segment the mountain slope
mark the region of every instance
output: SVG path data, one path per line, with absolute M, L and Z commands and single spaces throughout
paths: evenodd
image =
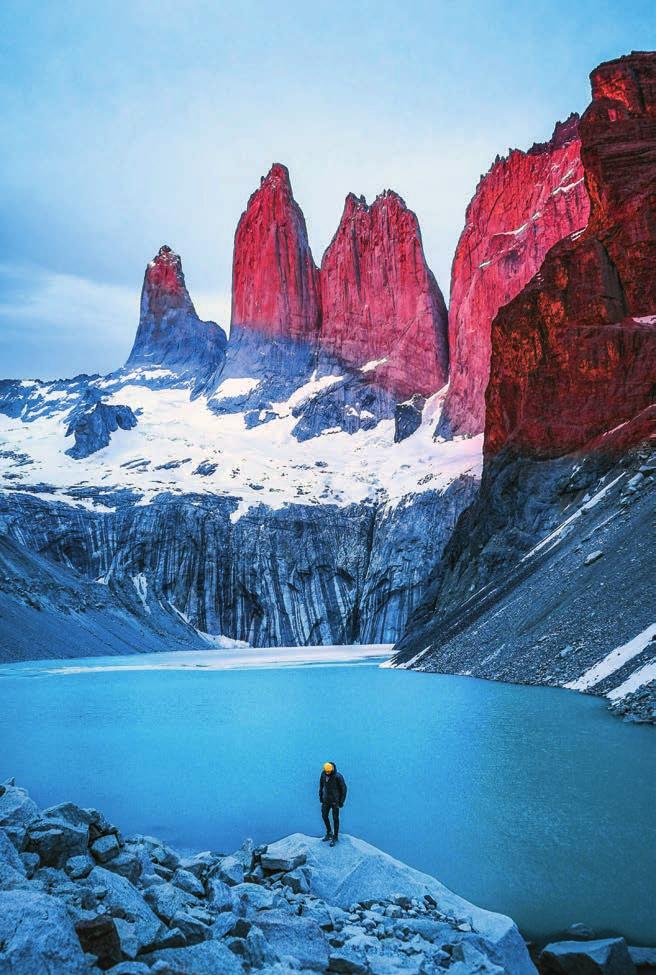
M 491 378 L 487 393 L 484 472 L 479 498 L 463 516 L 431 585 L 432 593 L 399 643 L 396 663 L 423 669 L 453 670 L 512 679 L 579 686 L 594 693 L 630 693 L 654 679 L 649 646 L 611 678 L 577 684 L 593 666 L 649 628 L 653 621 L 653 546 L 649 544 L 653 517 L 656 428 L 656 98 L 656 54 L 636 53 L 598 67 L 592 74 L 593 101 L 580 122 L 581 152 L 592 210 L 586 230 L 563 240 L 548 253 L 538 275 L 497 315 L 492 328 Z M 609 546 L 588 571 L 580 561 Z M 577 653 L 554 657 L 572 645 Z

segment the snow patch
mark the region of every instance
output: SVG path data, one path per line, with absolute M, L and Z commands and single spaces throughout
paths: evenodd
M 656 624 L 652 624 L 625 644 L 612 650 L 609 654 L 577 679 L 564 685 L 566 688 L 583 691 L 593 687 L 618 670 L 631 660 L 642 652 L 656 635 Z

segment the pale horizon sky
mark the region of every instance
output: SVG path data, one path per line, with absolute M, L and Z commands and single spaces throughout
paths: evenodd
M 233 234 L 246 201 L 274 160 L 287 164 L 317 264 L 336 228 L 349 190 L 372 199 L 385 188 L 395 189 L 418 215 L 428 260 L 448 301 L 451 259 L 475 185 L 497 154 L 549 138 L 555 122 L 589 102 L 589 73 L 598 62 L 638 49 L 656 48 L 656 18 L 652 2 L 608 0 L 509 2 L 435 0 L 428 2 L 287 3 L 276 9 L 258 0 L 231 5 L 203 0 L 110 0 L 92 6 L 82 0 L 5 0 L 0 11 L 0 120 L 4 149 L 0 163 L 0 377 L 53 377 L 114 369 L 126 359 L 137 326 L 139 295 L 145 266 L 163 242 L 180 252 L 190 293 L 200 315 L 228 325 Z

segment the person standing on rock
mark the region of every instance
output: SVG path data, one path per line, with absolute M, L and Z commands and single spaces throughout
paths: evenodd
M 334 762 L 326 762 L 323 767 L 320 778 L 319 789 L 319 798 L 321 805 L 322 818 L 326 828 L 326 835 L 322 838 L 324 842 L 330 841 L 331 848 L 338 842 L 340 817 L 339 812 L 346 800 L 347 788 L 344 778 L 338 771 Z M 332 828 L 331 830 L 330 813 L 332 812 Z

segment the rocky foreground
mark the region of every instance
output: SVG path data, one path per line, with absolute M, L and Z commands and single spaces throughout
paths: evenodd
M 25 790 L 10 782 L 0 788 L 0 975 L 94 975 L 109 970 L 115 975 L 238 975 L 243 972 L 332 972 L 359 975 L 423 975 L 447 971 L 452 975 L 529 975 L 536 972 L 522 937 L 511 919 L 479 908 L 458 897 L 433 878 L 411 868 L 361 840 L 345 835 L 336 848 L 298 833 L 267 846 L 254 847 L 250 840 L 230 856 L 210 851 L 184 857 L 154 837 L 137 835 L 124 837 L 99 811 L 65 803 L 40 811 Z M 633 962 L 648 962 L 649 951 L 627 948 L 622 938 L 591 942 L 573 941 L 547 946 L 538 959 L 542 973 L 596 973 L 630 975 L 651 970 Z

